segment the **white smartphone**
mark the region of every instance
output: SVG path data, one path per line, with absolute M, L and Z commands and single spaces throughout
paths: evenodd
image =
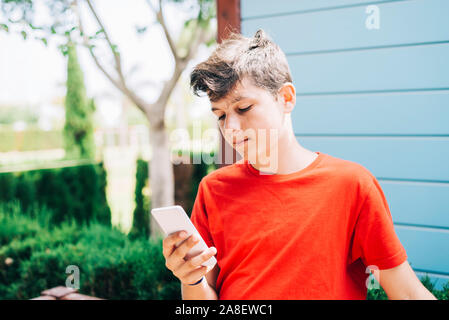
M 165 235 L 166 236 L 178 231 L 185 230 L 189 236 L 193 234 L 196 234 L 200 240 L 194 247 L 192 247 L 186 255 L 187 260 L 188 259 L 201 253 L 208 248 L 208 247 L 182 207 L 178 205 L 170 206 L 151 209 L 152 215 Z M 202 263 L 202 266 L 210 266 L 211 268 L 218 262 L 213 255 L 210 259 Z M 177 248 L 185 239 L 175 244 Z

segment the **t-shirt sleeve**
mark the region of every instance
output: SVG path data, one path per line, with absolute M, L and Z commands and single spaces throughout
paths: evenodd
M 202 179 L 199 185 L 197 195 L 193 207 L 191 215 L 191 220 L 201 236 L 204 240 L 208 247 L 214 246 L 214 244 L 209 227 L 208 218 L 205 202 L 205 189 L 204 180 Z
M 360 257 L 366 266 L 376 266 L 379 270 L 392 268 L 397 266 L 407 260 L 407 254 L 398 237 L 395 232 L 392 218 L 386 198 L 376 178 L 372 175 L 371 186 L 368 186 L 368 192 L 364 200 L 355 225 L 353 242 L 351 252 L 353 261 Z

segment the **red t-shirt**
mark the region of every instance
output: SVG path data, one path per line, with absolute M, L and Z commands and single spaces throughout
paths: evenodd
M 407 260 L 407 255 L 394 230 L 391 214 L 384 194 L 376 178 L 363 166 L 354 162 L 337 158 L 318 151 L 318 157 L 307 167 L 294 173 L 283 175 L 263 175 L 245 160 L 215 170 L 201 180 L 191 216 L 192 221 L 207 244 L 216 247 L 219 272 L 216 285 L 218 299 L 366 299 L 368 274 L 366 267 L 374 264 L 380 270 L 395 267 Z

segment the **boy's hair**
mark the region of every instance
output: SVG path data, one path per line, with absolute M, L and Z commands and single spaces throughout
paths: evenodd
M 262 29 L 259 29 L 252 38 L 248 38 L 238 33 L 233 33 L 217 47 L 207 60 L 197 65 L 192 72 L 190 78 L 190 84 L 195 95 L 199 96 L 199 92 L 206 92 L 211 102 L 216 102 L 227 95 L 243 77 L 247 77 L 256 86 L 268 90 L 276 98 L 277 92 L 282 85 L 287 82 L 292 82 L 291 74 L 286 57 L 282 50 L 265 33 Z

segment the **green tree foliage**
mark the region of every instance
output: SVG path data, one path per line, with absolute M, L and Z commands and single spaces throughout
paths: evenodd
M 150 205 L 150 201 L 149 197 L 145 196 L 143 193 L 145 186 L 148 186 L 148 162 L 139 158 L 137 161 L 136 177 L 135 198 L 135 202 L 136 206 L 133 215 L 133 223 L 132 228 L 129 235 L 133 238 L 142 236 L 148 238 L 150 234 L 150 227 L 149 223 L 150 219 L 149 215 Z
M 93 130 L 93 114 L 95 110 L 95 105 L 93 99 L 87 99 L 83 76 L 78 60 L 76 50 L 76 46 L 69 42 L 67 49 L 68 62 L 67 69 L 67 91 L 65 100 L 66 116 L 66 120 L 64 128 L 64 136 L 66 155 L 67 158 L 74 159 L 80 158 L 87 159 L 93 159 L 95 156 L 95 148 Z

